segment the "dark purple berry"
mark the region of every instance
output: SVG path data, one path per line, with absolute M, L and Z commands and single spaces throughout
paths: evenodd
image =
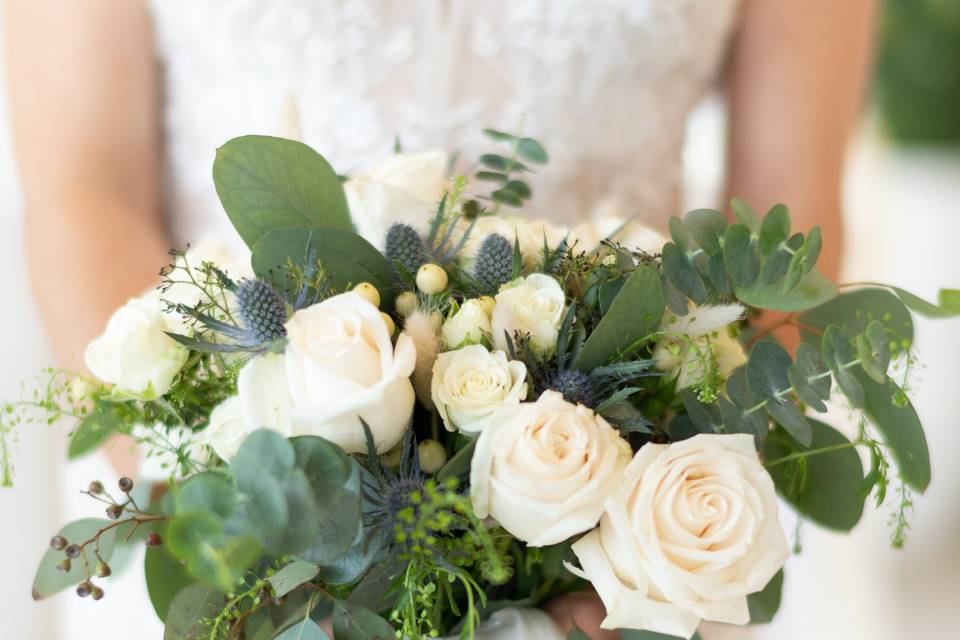
M 75 559 L 80 556 L 81 550 L 79 546 L 75 544 L 69 544 L 64 550 L 66 556 L 70 559 Z
M 68 542 L 63 536 L 57 535 L 52 538 L 50 542 L 50 547 L 55 550 L 59 551 L 64 549 L 67 546 Z
M 161 546 L 163 543 L 161 536 L 155 532 L 150 532 L 147 537 L 146 542 L 146 546 L 155 548 Z
M 88 581 L 84 581 L 77 586 L 76 591 L 77 595 L 82 598 L 85 598 L 91 594 L 94 587 L 92 583 Z
M 107 517 L 112 520 L 116 520 L 120 518 L 124 511 L 124 506 L 114 504 L 107 507 L 106 512 Z
M 121 491 L 128 493 L 134 489 L 134 483 L 132 479 L 128 477 L 123 477 L 119 480 L 118 485 Z

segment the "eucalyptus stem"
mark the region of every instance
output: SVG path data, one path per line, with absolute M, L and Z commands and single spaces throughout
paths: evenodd
M 773 393 L 773 399 L 779 400 L 784 398 L 794 391 L 794 387 L 790 386 Z M 770 399 L 766 399 L 751 407 L 745 411 L 745 415 L 750 415 L 764 408 Z M 822 379 L 828 378 L 833 374 L 829 370 L 822 373 L 807 378 L 807 383 L 811 384 Z M 839 370 L 845 370 L 858 365 L 863 361 L 859 357 L 849 362 L 840 365 Z
M 868 442 L 855 441 L 857 442 L 848 442 L 799 452 L 795 452 L 786 456 L 770 461 L 764 463 L 765 468 L 770 468 L 793 460 L 843 449 L 850 447 L 865 446 L 869 444 Z

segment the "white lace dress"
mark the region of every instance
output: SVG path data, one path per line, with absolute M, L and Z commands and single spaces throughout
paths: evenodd
M 655 223 L 678 211 L 682 140 L 689 112 L 713 84 L 737 16 L 738 0 L 487 0 L 483 2 L 440 0 L 151 0 L 155 16 L 157 53 L 163 75 L 169 218 L 179 242 L 229 231 L 214 191 L 210 171 L 216 147 L 242 133 L 277 134 L 283 102 L 292 94 L 300 107 L 304 141 L 325 155 L 342 174 L 389 154 L 397 137 L 409 152 L 435 148 L 458 151 L 466 161 L 491 148 L 480 132 L 484 126 L 523 132 L 541 140 L 551 154 L 550 166 L 535 178 L 531 213 L 563 221 L 581 218 L 603 203 Z

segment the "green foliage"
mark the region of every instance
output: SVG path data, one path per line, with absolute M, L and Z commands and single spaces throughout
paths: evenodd
M 310 581 L 318 575 L 320 569 L 319 566 L 313 563 L 297 559 L 283 567 L 266 580 L 271 584 L 275 597 L 283 597 L 298 587 Z
M 903 289 L 896 287 L 889 287 L 901 300 L 908 308 L 922 316 L 933 318 L 950 318 L 960 316 L 960 304 L 958 304 L 958 290 L 940 289 L 938 293 L 938 304 L 933 304 Z
M 655 332 L 661 321 L 664 310 L 663 295 L 658 275 L 654 266 L 640 265 L 628 278 L 599 323 L 587 339 L 573 364 L 575 368 L 587 371 L 629 354 L 646 338 Z
M 308 618 L 288 628 L 278 635 L 274 636 L 274 640 L 329 640 L 329 636 L 325 633 L 317 623 Z
M 222 204 L 235 228 L 246 243 L 251 248 L 270 231 L 283 227 L 315 225 L 350 231 L 352 227 L 346 200 L 339 178 L 326 160 L 308 146 L 295 141 L 264 136 L 243 136 L 229 141 L 217 151 L 213 172 L 214 182 Z
M 839 432 L 824 423 L 811 419 L 812 437 L 809 446 L 802 445 L 780 428 L 773 430 L 763 443 L 762 454 L 779 493 L 803 515 L 827 528 L 843 531 L 850 531 L 860 521 L 865 500 L 863 467 L 854 444 Z
M 165 624 L 163 640 L 207 640 L 210 636 L 209 622 L 221 608 L 226 599 L 223 593 L 213 588 L 199 584 L 193 584 L 181 590 L 171 602 Z
M 361 237 L 351 231 L 319 226 L 297 226 L 272 230 L 264 234 L 253 247 L 252 265 L 258 276 L 273 282 L 278 289 L 287 292 L 289 297 L 296 298 L 302 289 L 296 278 L 296 273 L 309 275 L 322 268 L 329 293 L 345 291 L 362 282 L 371 282 L 380 292 L 383 308 L 390 309 L 395 292 L 392 283 L 391 266 L 380 252 Z M 323 293 L 314 291 L 308 297 L 322 297 Z M 291 266 L 296 270 L 291 274 Z
M 765 406 L 770 415 L 797 440 L 805 445 L 809 445 L 812 437 L 810 425 L 788 394 L 793 390 L 788 378 L 788 369 L 793 363 L 788 353 L 776 343 L 761 341 L 754 346 L 750 353 L 746 369 L 747 384 L 752 394 L 759 400 L 765 402 Z
M 95 412 L 83 417 L 71 433 L 68 451 L 68 459 L 73 460 L 83 456 L 95 450 L 111 435 L 117 432 L 122 426 L 116 415 L 108 412 Z
M 334 603 L 333 624 L 334 633 L 336 640 L 395 640 L 397 636 L 388 621 L 365 608 L 344 600 L 338 600 Z
M 759 281 L 748 287 L 735 286 L 734 290 L 738 299 L 747 304 L 756 307 L 775 311 L 792 312 L 803 311 L 819 306 L 835 297 L 838 292 L 837 287 L 818 271 L 814 270 L 801 278 L 788 293 L 784 293 L 781 285 L 775 282 L 768 284 Z
M 171 552 L 167 545 L 147 549 L 144 560 L 144 572 L 148 595 L 158 618 L 164 622 L 167 618 L 172 601 L 181 590 L 192 584 L 194 580 L 184 566 Z M 166 538 L 166 527 L 159 530 L 161 537 Z
M 489 199 L 496 203 L 495 214 L 501 204 L 513 207 L 522 207 L 532 196 L 532 190 L 528 182 L 513 175 L 527 173 L 532 170 L 518 158 L 537 164 L 546 164 L 549 160 L 549 156 L 541 144 L 532 138 L 518 136 L 498 130 L 485 129 L 484 132 L 491 140 L 509 145 L 511 150 L 508 156 L 492 153 L 482 155 L 479 160 L 484 169 L 474 174 L 478 180 L 499 183 L 498 187 L 490 194 Z
M 781 603 L 784 574 L 782 568 L 771 579 L 762 591 L 747 596 L 751 624 L 761 624 L 771 622 L 779 608 Z

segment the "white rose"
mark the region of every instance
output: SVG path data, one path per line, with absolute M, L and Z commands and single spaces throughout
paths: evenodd
M 292 402 L 287 381 L 285 355 L 268 353 L 250 360 L 239 372 L 237 383 L 238 395 L 227 399 L 215 408 L 210 415 L 208 426 L 197 435 L 196 442 L 211 446 L 222 459 L 227 460 L 235 455 L 246 436 L 259 429 L 269 429 L 287 437 L 292 436 L 290 413 Z
M 471 499 L 476 514 L 483 519 L 490 515 L 514 536 L 534 547 L 555 544 L 595 526 L 603 511 L 603 501 L 616 485 L 623 467 L 630 459 L 631 447 L 605 420 L 586 407 L 569 403 L 558 393 L 548 390 L 535 402 L 503 407 L 495 412 L 479 437 L 471 464 Z
M 549 355 L 554 351 L 564 311 L 565 295 L 558 281 L 549 275 L 536 273 L 503 286 L 495 299 L 496 303 L 492 315 L 491 321 L 494 345 L 500 350 L 508 352 L 507 334 L 512 341 L 517 333 L 529 335 L 532 347 L 541 354 Z
M 524 363 L 517 361 L 508 361 L 506 354 L 501 351 L 490 352 L 482 345 L 471 345 L 458 350 L 440 354 L 434 365 L 431 390 L 433 401 L 448 430 L 477 433 L 483 430 L 495 410 L 506 405 L 517 405 L 527 395 L 526 370 Z
M 595 217 L 592 221 L 578 225 L 571 231 L 571 239 L 576 239 L 581 250 L 591 250 L 604 240 L 609 238 L 629 250 L 638 250 L 653 254 L 661 251 L 667 240 L 661 233 L 653 229 L 632 221 L 626 222 L 621 218 L 607 215 Z
M 187 360 L 189 353 L 188 349 L 168 336 L 166 332 L 175 331 L 175 315 L 163 313 L 163 304 L 156 295 L 130 300 L 125 306 L 116 311 L 110 319 L 104 333 L 89 344 L 85 353 L 86 366 L 98 379 L 113 384 L 118 392 L 138 398 L 148 400 L 164 395 Z
M 415 366 L 416 348 L 409 336 L 401 333 L 394 348 L 386 322 L 378 309 L 356 292 L 348 292 L 299 311 L 287 322 L 288 344 L 285 352 L 287 377 L 292 404 L 290 415 L 293 435 L 319 435 L 335 443 L 350 453 L 366 451 L 366 441 L 360 419 L 364 420 L 371 429 L 379 452 L 386 452 L 399 442 L 408 424 L 414 406 L 414 391 L 409 378 Z
M 454 349 L 470 344 L 479 344 L 491 338 L 491 322 L 483 305 L 479 299 L 472 299 L 464 302 L 458 311 L 444 322 L 441 331 L 441 335 L 447 348 Z
M 238 450 L 248 433 L 243 417 L 242 404 L 239 396 L 233 396 L 215 407 L 211 413 L 207 427 L 201 432 L 197 434 L 194 440 L 198 444 L 210 446 L 222 460 L 228 461 Z
M 747 356 L 740 342 L 730 334 L 729 326 L 741 320 L 745 309 L 741 304 L 692 307 L 684 318 L 668 314 L 662 330 L 669 334 L 659 340 L 654 349 L 653 355 L 658 368 L 666 372 L 668 378 L 677 377 L 676 389 L 680 390 L 701 382 L 708 372 L 705 363 L 710 363 L 723 378 L 727 377 L 737 368 L 746 363 Z
M 359 233 L 372 244 L 382 250 L 387 230 L 395 223 L 409 224 L 424 236 L 428 230 L 430 221 L 436 213 L 437 205 L 446 187 L 447 154 L 437 151 L 432 151 L 413 155 L 397 154 L 371 166 L 365 171 L 353 177 L 344 184 L 344 189 L 353 221 Z
M 624 471 L 622 481 L 607 500 L 599 528 L 580 539 L 572 547 L 582 567 L 582 575 L 591 581 L 606 606 L 607 616 L 601 627 L 642 629 L 689 638 L 703 619 L 741 625 L 750 622 L 746 595 L 762 590 L 787 559 L 789 548 L 778 518 L 775 486 L 755 453 L 753 437 L 745 434 L 729 435 L 702 434 L 672 445 L 645 444 Z

